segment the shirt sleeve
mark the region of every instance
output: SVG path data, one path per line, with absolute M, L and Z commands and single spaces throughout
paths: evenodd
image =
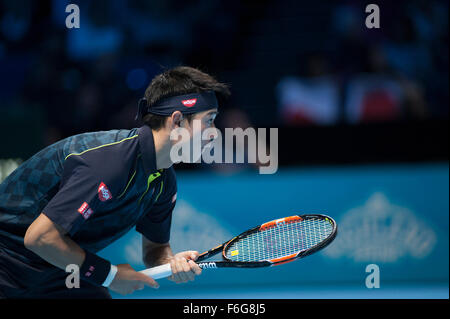
M 59 190 L 43 209 L 42 213 L 55 223 L 67 231 L 71 235 L 75 234 L 84 222 L 94 214 L 97 209 L 100 202 L 99 193 L 105 186 L 92 165 L 88 164 L 86 160 L 78 156 L 72 156 L 66 160 Z
M 176 204 L 177 191 L 176 176 L 173 168 L 170 168 L 166 173 L 162 183 L 162 191 L 154 205 L 151 208 L 139 221 L 136 225 L 136 230 L 149 240 L 156 243 L 168 243 L 170 239 L 170 230 L 173 210 Z M 155 190 L 159 192 L 159 187 Z

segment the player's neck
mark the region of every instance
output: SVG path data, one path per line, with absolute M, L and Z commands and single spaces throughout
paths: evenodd
M 156 163 L 157 170 L 161 169 L 165 169 L 170 168 L 173 164 L 170 158 L 170 152 L 171 146 L 170 135 L 167 134 L 164 129 L 156 131 L 152 130 L 155 147 Z

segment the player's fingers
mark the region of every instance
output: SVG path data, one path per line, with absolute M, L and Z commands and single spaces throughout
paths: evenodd
M 186 259 L 181 257 L 175 259 L 176 269 L 176 276 L 175 281 L 178 283 L 184 283 L 190 280 L 187 272 L 191 271 L 190 270 L 190 266 L 186 267 L 187 263 Z
M 181 263 L 183 271 L 183 272 L 188 273 L 189 273 L 191 269 L 189 264 L 187 260 L 183 260 Z
M 178 263 L 179 273 L 180 278 L 183 283 L 187 282 L 191 280 L 191 273 L 189 264 L 188 264 L 186 259 L 182 258 L 184 259 L 180 259 Z
M 184 266 L 184 271 L 188 281 L 193 281 L 195 278 L 195 274 L 191 267 L 192 267 L 190 263 L 190 262 L 194 262 L 191 260 L 188 261 L 187 260 Z
M 145 285 L 143 284 L 145 283 L 139 282 L 132 288 L 135 290 L 143 290 Z
M 190 259 L 195 261 L 195 259 L 196 261 L 199 255 L 199 252 L 197 251 L 190 251 L 189 250 L 188 255 Z
M 152 278 L 142 273 L 139 273 L 138 271 L 136 278 L 140 284 L 147 285 L 151 287 L 156 289 L 159 288 L 159 284 Z
M 176 257 L 181 258 L 196 260 L 198 258 L 199 254 L 197 251 L 184 251 L 177 254 Z
M 191 270 L 195 275 L 200 275 L 202 273 L 202 269 L 198 266 L 198 264 L 191 260 L 187 263 L 189 263 Z
M 189 273 L 189 277 L 190 281 L 194 281 L 195 277 L 196 276 L 201 274 L 202 270 L 198 265 L 197 263 L 192 260 L 188 260 L 187 263 L 190 269 Z
M 182 278 L 180 274 L 181 270 L 178 258 L 175 258 L 170 262 L 172 271 L 172 274 L 171 278 L 173 281 L 177 283 L 181 283 L 183 279 Z

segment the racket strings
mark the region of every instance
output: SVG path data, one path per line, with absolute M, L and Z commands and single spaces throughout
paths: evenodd
M 264 230 L 251 233 L 233 243 L 227 247 L 226 255 L 230 260 L 248 262 L 255 261 L 270 260 L 284 257 L 312 248 L 327 238 L 333 232 L 333 225 L 327 220 L 315 218 L 305 220 L 285 223 Z

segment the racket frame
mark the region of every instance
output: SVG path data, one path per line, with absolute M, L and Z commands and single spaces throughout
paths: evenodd
M 307 256 L 324 248 L 333 241 L 337 234 L 337 224 L 331 217 L 321 214 L 307 214 L 303 215 L 296 215 L 273 220 L 252 228 L 217 246 L 199 255 L 196 261 L 199 266 L 204 269 L 209 268 L 235 267 L 240 268 L 245 268 L 266 267 L 284 264 Z M 317 218 L 329 221 L 333 228 L 331 234 L 324 240 L 312 247 L 287 256 L 270 260 L 254 261 L 250 262 L 238 261 L 233 261 L 226 257 L 226 252 L 229 245 L 242 238 L 247 236 L 252 233 L 278 226 L 281 222 L 283 224 L 300 220 L 312 219 L 313 218 Z M 220 252 L 222 252 L 222 261 L 201 262 L 204 260 Z

